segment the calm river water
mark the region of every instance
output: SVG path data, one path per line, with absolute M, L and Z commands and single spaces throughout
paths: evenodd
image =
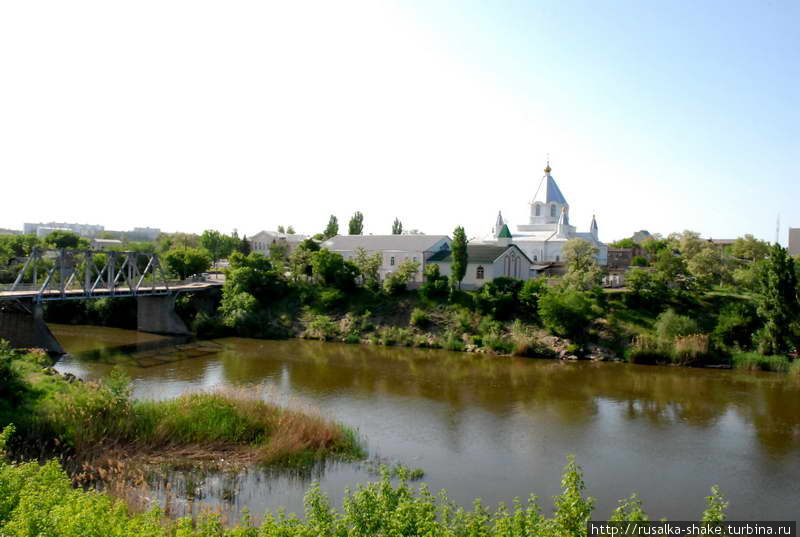
M 371 456 L 424 469 L 431 490 L 447 489 L 452 498 L 467 507 L 476 496 L 491 504 L 536 493 L 549 513 L 566 456 L 573 453 L 584 470 L 589 494 L 597 498 L 597 517 L 607 517 L 620 499 L 638 491 L 651 518 L 694 519 L 701 513 L 711 485 L 719 484 L 731 503 L 730 519 L 796 519 L 800 513 L 800 382 L 777 374 L 630 365 L 479 356 L 441 351 L 323 343 L 296 340 L 270 341 L 229 338 L 175 348 L 168 338 L 109 328 L 51 325 L 51 330 L 69 353 L 56 367 L 88 380 L 104 376 L 114 364 L 122 364 L 135 382 L 135 397 L 171 398 L 187 390 L 223 386 L 267 385 L 272 398 L 305 402 L 321 409 L 323 413 L 355 428 L 365 437 Z M 339 504 L 343 489 L 374 478 L 362 464 L 333 463 L 306 475 L 271 474 L 254 468 L 237 476 L 214 475 L 188 483 L 202 503 L 225 504 L 235 511 L 246 505 L 254 515 L 283 506 L 291 512 L 301 512 L 303 492 L 313 479 Z

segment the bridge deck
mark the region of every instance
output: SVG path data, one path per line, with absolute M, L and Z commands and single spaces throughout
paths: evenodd
M 40 297 L 41 300 L 82 299 L 113 297 L 143 296 L 179 292 L 201 291 L 221 286 L 223 282 L 207 281 L 178 281 L 173 285 L 167 281 L 167 285 L 146 286 L 142 285 L 135 294 L 126 286 L 119 286 L 112 289 L 98 287 L 89 294 L 81 288 L 66 289 L 63 293 L 57 289 L 47 289 L 42 292 L 37 288 L 18 289 L 13 291 L 5 290 L 0 287 L 0 300 L 13 300 L 35 298 Z

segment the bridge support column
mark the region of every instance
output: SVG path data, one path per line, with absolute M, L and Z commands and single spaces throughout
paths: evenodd
M 191 335 L 191 331 L 187 328 L 185 324 L 175 311 L 175 305 L 176 295 L 156 295 L 152 296 L 137 296 L 137 311 L 138 325 L 137 329 L 142 332 L 171 335 Z
M 65 354 L 64 350 L 47 326 L 43 318 L 43 308 L 41 303 L 32 303 L 29 312 L 20 307 L 14 308 L 0 309 L 0 339 L 8 340 L 13 348 L 40 348 L 55 354 Z

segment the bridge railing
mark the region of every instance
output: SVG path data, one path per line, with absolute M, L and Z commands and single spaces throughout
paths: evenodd
M 47 250 L 35 248 L 29 257 L 20 260 L 21 266 L 13 283 L 0 283 L 0 299 L 23 297 L 44 300 L 90 298 L 119 295 L 160 294 L 171 292 L 175 287 L 183 287 L 203 281 L 202 276 L 184 280 L 168 278 L 160 263 L 158 255 L 154 253 L 104 251 L 90 250 Z

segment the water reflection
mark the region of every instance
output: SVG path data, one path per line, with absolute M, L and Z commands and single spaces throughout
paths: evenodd
M 201 348 L 129 350 L 125 338 L 140 338 L 134 333 L 100 328 L 70 329 L 69 337 L 57 325 L 51 328 L 67 350 L 79 352 L 62 360 L 58 367 L 84 377 L 104 376 L 115 362 L 123 365 L 135 380 L 136 396 L 166 399 L 198 386 L 270 384 L 277 393 L 306 400 L 358 429 L 367 437 L 372 454 L 393 458 L 425 469 L 432 488 L 447 488 L 456 500 L 468 504 L 476 495 L 491 503 L 535 492 L 545 497 L 556 493 L 564 456 L 574 452 L 584 467 L 591 494 L 597 496 L 601 516 L 608 515 L 618 499 L 634 491 L 641 492 L 653 516 L 680 519 L 697 517 L 710 484 L 719 483 L 732 501 L 731 515 L 743 518 L 782 518 L 800 511 L 800 385 L 785 376 L 724 371 L 491 357 L 436 351 L 297 341 L 262 341 L 232 338 L 203 343 Z M 282 505 L 299 511 L 306 480 L 263 474 L 251 469 L 237 486 L 236 505 L 249 505 L 253 512 Z M 343 487 L 373 478 L 354 465 L 339 465 L 321 472 L 322 488 L 339 498 Z

